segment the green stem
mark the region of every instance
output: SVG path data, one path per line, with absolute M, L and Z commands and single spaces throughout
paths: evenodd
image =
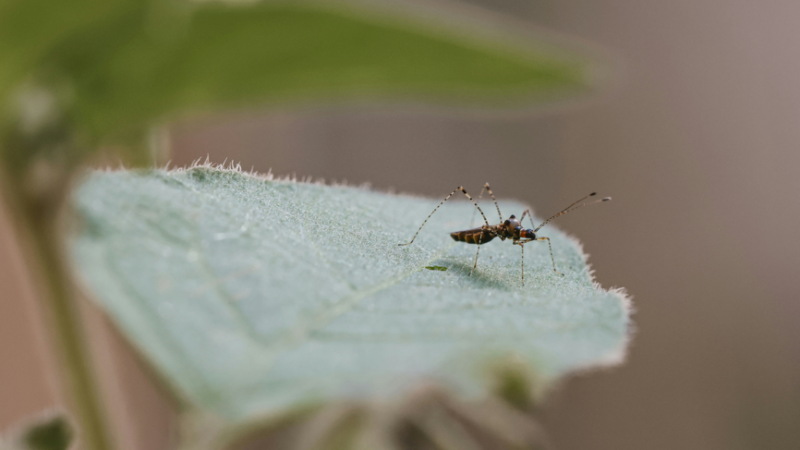
M 102 411 L 98 385 L 93 375 L 89 354 L 81 328 L 78 306 L 74 297 L 74 290 L 61 257 L 59 236 L 46 224 L 34 225 L 33 239 L 47 292 L 43 292 L 41 296 L 45 304 L 51 344 L 58 353 L 66 389 L 79 426 L 84 448 L 88 450 L 112 450 L 110 436 L 105 418 Z
M 23 242 L 38 289 L 38 296 L 44 315 L 49 344 L 58 358 L 61 390 L 66 398 L 72 417 L 78 424 L 82 447 L 87 450 L 112 450 L 111 435 L 101 408 L 101 399 L 90 361 L 89 351 L 81 328 L 80 313 L 67 264 L 62 251 L 62 239 L 57 219 L 58 213 L 64 201 L 68 183 L 64 183 L 63 189 L 57 194 L 51 195 L 45 202 L 38 202 L 18 190 L 19 185 L 12 182 L 2 187 L 10 210 L 17 234 Z

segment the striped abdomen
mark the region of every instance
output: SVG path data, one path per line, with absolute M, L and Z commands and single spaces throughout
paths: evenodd
M 477 228 L 473 229 L 461 231 L 451 233 L 451 238 L 456 241 L 472 244 L 477 244 L 479 243 L 484 244 L 490 241 L 496 237 L 496 233 L 492 231 L 481 228 Z

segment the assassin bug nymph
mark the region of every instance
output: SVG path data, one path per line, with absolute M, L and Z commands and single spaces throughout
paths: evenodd
M 524 287 L 524 244 L 535 241 L 547 241 L 554 270 L 557 274 L 564 275 L 557 271 L 549 238 L 545 237 L 537 238 L 536 233 L 553 219 L 587 205 L 604 202 L 612 199 L 608 197 L 587 203 L 577 204 L 597 194 L 594 192 L 576 201 L 546 220 L 540 225 L 533 229 L 522 229 L 522 221 L 527 215 L 533 225 L 532 215 L 529 210 L 524 211 L 520 220 L 512 214 L 507 220 L 503 220 L 502 214 L 490 186 L 486 182 L 479 196 L 480 201 L 484 191 L 488 191 L 494 202 L 501 222 L 496 225 L 490 225 L 483 211 L 463 187 L 459 186 L 444 199 L 423 222 L 410 242 L 398 246 L 410 245 L 430 218 L 451 196 L 460 190 L 471 201 L 483 218 L 484 226 L 450 233 L 451 237 L 455 241 L 478 245 L 472 270 L 470 272 L 470 277 L 477 266 L 478 257 L 481 245 L 489 242 L 498 236 L 501 240 L 511 239 L 513 245 L 519 245 L 521 249 L 521 280 Z

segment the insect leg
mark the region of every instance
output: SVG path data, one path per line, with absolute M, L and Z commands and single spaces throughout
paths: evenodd
M 480 251 L 480 247 L 482 243 L 482 239 L 483 233 L 481 233 L 478 240 L 477 246 L 477 250 L 474 262 L 474 264 L 469 276 L 471 276 L 475 269 L 476 269 L 479 252 Z
M 520 222 L 521 224 L 523 220 L 526 215 L 528 216 L 531 222 L 533 227 L 535 227 L 535 225 L 533 222 L 532 214 L 530 211 L 530 209 L 526 210 L 525 210 L 521 218 L 520 217 Z
M 521 276 L 522 286 L 524 286 L 524 244 L 531 241 L 532 240 L 528 240 L 524 241 L 514 241 L 513 244 L 515 245 L 519 245 L 521 248 Z
M 563 276 L 564 274 L 556 270 L 556 268 L 553 255 L 552 248 L 549 237 L 542 237 L 535 240 L 540 241 L 546 240 L 548 244 L 550 252 L 552 264 L 553 264 L 553 270 L 557 273 Z
M 469 228 L 472 229 L 474 226 L 474 219 L 477 212 L 477 210 L 474 210 L 470 222 Z M 486 186 L 484 186 L 480 192 L 478 199 L 478 201 L 479 203 L 481 199 L 484 191 L 485 191 Z
M 498 205 L 495 197 L 490 187 L 488 181 L 483 187 L 478 198 L 478 202 L 481 199 L 484 191 L 487 190 L 491 196 L 494 202 L 501 222 L 503 222 L 503 218 Z M 470 228 L 474 227 L 473 226 L 475 215 L 475 210 L 473 213 L 470 223 Z
M 481 214 L 487 227 L 489 225 L 484 213 L 477 204 L 462 186 L 459 186 L 444 199 L 432 212 L 424 221 L 413 237 L 411 241 L 405 244 L 398 244 L 399 246 L 410 245 L 416 238 L 418 234 L 433 214 L 454 194 L 459 190 L 463 192 L 466 197 L 470 200 Z

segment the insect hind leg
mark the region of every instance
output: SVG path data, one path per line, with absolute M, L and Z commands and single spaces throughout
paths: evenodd
M 503 217 L 498 204 L 492 190 L 491 189 L 489 184 L 487 181 L 482 188 L 477 201 L 480 201 L 484 192 L 484 191 L 488 191 L 495 204 L 499 217 L 501 224 L 503 221 Z M 474 220 L 476 211 L 473 212 L 470 223 L 470 228 L 473 228 Z
M 488 227 L 489 225 L 488 221 L 483 212 L 477 204 L 473 199 L 462 186 L 459 186 L 446 197 L 429 215 L 423 222 L 415 234 L 410 242 L 403 244 L 397 244 L 401 246 L 409 245 L 414 242 L 414 241 L 421 230 L 433 214 L 453 195 L 460 190 L 470 200 L 480 213 L 484 220 L 486 226 Z

